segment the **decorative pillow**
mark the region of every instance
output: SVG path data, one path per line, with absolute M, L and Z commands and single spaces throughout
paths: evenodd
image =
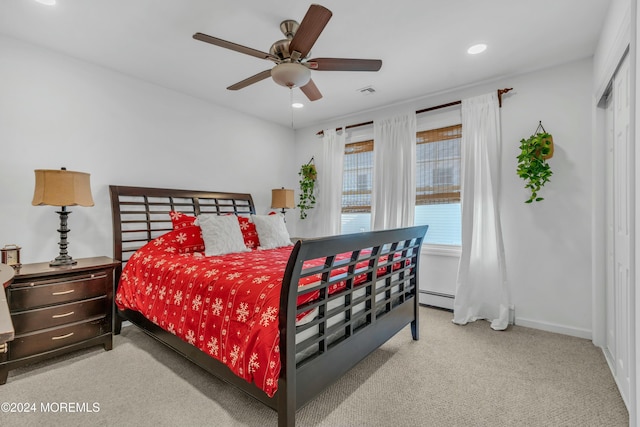
M 203 252 L 205 249 L 205 243 L 203 239 L 201 227 L 194 225 L 190 225 L 182 227 L 173 231 L 173 235 L 178 246 L 178 253 L 182 254 L 196 252 Z
M 196 217 L 179 212 L 171 211 L 170 215 L 174 230 L 184 227 L 195 225 Z
M 208 256 L 250 251 L 245 245 L 237 216 L 231 215 L 225 215 L 205 214 L 197 216 L 198 222 L 201 228 L 205 246 L 205 255 Z
M 260 245 L 259 237 L 258 236 L 255 225 L 248 217 L 239 216 L 238 219 L 240 227 L 246 247 L 250 249 L 257 249 Z
M 197 218 L 194 216 L 171 210 L 169 214 L 173 225 L 173 230 L 181 230 L 183 233 L 174 233 L 178 249 L 178 253 L 184 253 L 201 252 L 205 250 L 205 247 L 200 227 L 195 222 Z
M 260 249 L 270 249 L 292 245 L 288 231 L 284 222 L 284 216 L 279 213 L 274 215 L 251 215 L 252 221 L 254 222 L 258 235 L 260 243 Z

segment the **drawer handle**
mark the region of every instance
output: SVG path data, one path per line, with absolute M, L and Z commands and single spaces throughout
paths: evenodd
M 63 295 L 72 293 L 76 290 L 75 289 L 71 289 L 66 291 L 53 292 L 52 295 L 55 296 Z
M 69 316 L 74 314 L 74 311 L 70 311 L 70 312 L 62 314 L 60 314 L 52 315 L 52 318 L 57 319 L 55 318 L 60 318 Z
M 58 340 L 68 338 L 75 334 L 73 332 L 63 335 L 50 338 L 53 340 Z

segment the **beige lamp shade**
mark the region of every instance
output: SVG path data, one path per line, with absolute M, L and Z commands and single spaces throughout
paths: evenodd
M 272 199 L 271 208 L 275 208 L 290 209 L 295 208 L 294 193 L 294 189 L 272 189 Z
M 35 170 L 35 190 L 32 205 L 69 206 L 94 206 L 90 185 L 90 174 L 81 172 L 62 170 Z

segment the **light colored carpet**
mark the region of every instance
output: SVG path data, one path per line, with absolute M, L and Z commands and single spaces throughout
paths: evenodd
M 397 335 L 297 413 L 297 426 L 628 426 L 628 414 L 601 351 L 586 340 L 515 326 L 504 332 L 492 331 L 484 320 L 463 327 L 452 324 L 450 312 L 421 307 L 420 340 L 414 343 L 408 328 Z M 5 426 L 253 426 L 277 425 L 276 413 L 230 386 L 216 379 L 145 335 L 132 325 L 114 338 L 114 349 L 107 353 L 99 347 L 9 372 L 8 384 L 0 387 L 0 402 L 36 403 L 37 413 L 0 413 L 0 425 Z M 53 407 L 62 402 L 97 403 L 100 411 L 88 413 L 42 413 L 41 402 Z

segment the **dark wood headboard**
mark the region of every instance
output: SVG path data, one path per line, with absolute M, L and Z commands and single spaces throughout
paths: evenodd
M 110 185 L 113 227 L 114 259 L 126 262 L 134 252 L 150 241 L 173 229 L 169 211 L 177 211 L 192 215 L 197 215 L 201 213 L 226 214 L 255 214 L 255 208 L 251 194 L 244 193 L 210 192 L 201 191 L 122 186 Z

